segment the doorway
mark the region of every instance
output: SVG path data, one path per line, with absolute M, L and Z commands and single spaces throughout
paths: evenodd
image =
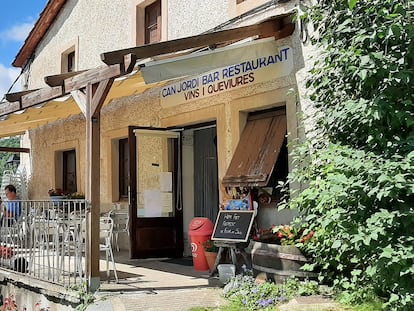
M 130 160 L 129 201 L 131 258 L 168 257 L 181 257 L 183 253 L 183 220 L 181 196 L 181 132 L 157 128 L 130 127 L 128 135 Z
M 194 130 L 194 217 L 205 217 L 210 219 L 214 223 L 218 210 L 219 201 L 218 196 L 218 175 L 217 152 L 217 144 L 216 127 L 212 126 Z
M 182 134 L 182 153 L 183 199 L 184 243 L 184 256 L 191 256 L 191 250 L 188 231 L 189 225 L 194 217 L 205 217 L 209 219 L 214 223 L 218 212 L 219 200 L 218 173 L 217 142 L 217 132 L 215 122 L 199 124 L 194 126 L 185 128 Z

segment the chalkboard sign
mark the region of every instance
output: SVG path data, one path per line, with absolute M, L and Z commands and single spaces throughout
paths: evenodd
M 251 227 L 253 222 L 254 216 L 254 211 L 226 210 L 220 210 L 215 223 L 214 229 L 211 240 L 222 240 L 240 242 L 245 242 L 248 240 Z

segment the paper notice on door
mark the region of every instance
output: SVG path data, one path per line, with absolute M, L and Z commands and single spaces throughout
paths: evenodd
M 145 190 L 144 193 L 144 217 L 161 217 L 162 215 L 162 211 L 163 207 L 161 193 L 159 190 Z
M 173 211 L 173 204 L 172 197 L 172 193 L 162 193 L 162 197 L 163 213 L 164 216 L 171 216 Z
M 160 191 L 163 192 L 172 192 L 172 172 L 161 172 L 159 176 L 160 184 Z

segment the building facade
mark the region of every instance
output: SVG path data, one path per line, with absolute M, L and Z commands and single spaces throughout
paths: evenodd
M 280 37 L 255 35 L 221 45 L 201 48 L 195 43 L 193 49 L 138 59 L 134 72 L 117 78 L 100 112 L 100 213 L 107 212 L 115 208 L 128 211 L 131 221 L 129 238 L 120 239 L 121 249 L 129 249 L 133 258 L 191 255 L 188 227 L 193 217 L 205 217 L 214 222 L 220 205 L 228 198 L 236 197 L 248 189 L 255 189 L 255 197 L 259 198 L 258 227 L 267 228 L 274 224 L 288 223 L 294 215 L 292 211 L 276 212 L 280 196 L 275 186 L 286 178 L 287 172 L 292 169 L 290 152 L 296 139 L 302 136 L 300 115 L 306 107 L 303 92 L 306 63 L 310 50 L 304 43 L 302 25 L 292 18 L 298 13 L 298 1 L 215 0 L 196 1 L 160 0 L 156 1 L 50 0 L 14 62 L 14 66 L 23 67 L 23 88 L 30 90 L 47 87 L 45 77 L 76 73 L 105 65 L 105 52 L 112 53 L 132 47 L 177 40 L 209 33 L 263 24 L 273 20 L 276 25 L 294 26 Z M 86 193 L 87 149 L 85 118 L 74 102 L 79 94 L 73 92 L 57 100 L 73 102 L 67 106 L 48 104 L 41 109 L 59 116 L 61 109 L 66 113 L 38 126 L 32 126 L 26 131 L 24 143 L 32 151 L 22 159 L 30 173 L 29 194 L 30 199 L 45 199 L 49 188 L 62 188 L 70 192 Z M 33 43 L 36 32 L 36 26 L 42 35 Z

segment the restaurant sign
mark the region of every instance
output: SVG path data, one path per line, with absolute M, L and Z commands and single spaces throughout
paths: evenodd
M 167 85 L 161 89 L 161 104 L 165 107 L 173 106 L 179 104 L 203 98 L 239 88 L 274 79 L 289 75 L 292 71 L 293 67 L 293 55 L 292 48 L 288 46 L 280 47 L 275 46 L 273 41 L 271 46 L 267 45 L 264 55 L 253 59 L 243 60 L 238 63 L 210 71 L 198 76 L 187 78 L 176 83 Z

